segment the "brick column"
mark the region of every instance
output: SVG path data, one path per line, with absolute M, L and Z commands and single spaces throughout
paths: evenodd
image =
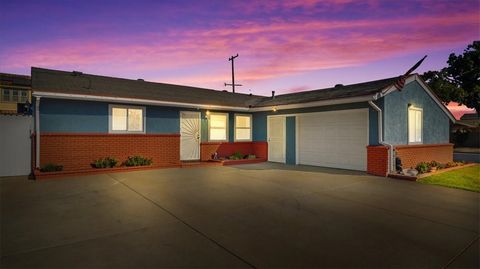
M 386 177 L 388 174 L 388 147 L 384 146 L 367 146 L 367 173 L 374 175 Z

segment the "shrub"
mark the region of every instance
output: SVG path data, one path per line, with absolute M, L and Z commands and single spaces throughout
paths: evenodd
M 436 167 L 439 169 L 445 169 L 446 168 L 446 164 L 441 164 L 441 163 Z
M 124 161 L 125 166 L 147 166 L 152 164 L 153 163 L 152 159 L 145 158 L 142 156 L 129 156 L 125 162 Z
M 244 155 L 239 152 L 236 152 L 230 156 L 229 159 L 232 160 L 238 160 L 243 159 Z
M 103 158 L 101 158 L 97 160 L 96 160 L 90 165 L 95 168 L 111 168 L 116 166 L 118 162 L 115 158 L 107 157 Z
M 428 172 L 430 167 L 429 168 L 429 163 L 425 162 L 421 162 L 417 164 L 416 169 L 419 173 L 424 173 Z
M 437 167 L 441 164 L 436 161 L 431 161 L 429 164 L 430 167 Z
M 449 162 L 446 164 L 446 168 L 449 168 L 458 166 L 458 163 L 454 162 Z
M 62 171 L 63 169 L 63 165 L 58 165 L 50 163 L 45 165 L 40 169 L 40 171 L 45 172 L 49 172 Z
M 248 159 L 256 159 L 256 155 L 251 154 L 247 155 L 246 159 L 247 158 Z

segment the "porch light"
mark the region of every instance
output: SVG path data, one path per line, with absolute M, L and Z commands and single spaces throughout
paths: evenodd
M 208 109 L 206 112 L 205 118 L 209 119 L 207 118 L 210 116 L 210 112 Z
M 277 111 L 277 108 L 275 107 L 273 107 L 272 111 L 275 112 Z

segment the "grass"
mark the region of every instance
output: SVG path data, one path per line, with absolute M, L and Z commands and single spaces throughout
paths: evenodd
M 439 185 L 448 187 L 462 189 L 476 192 L 480 192 L 480 165 L 471 166 L 463 168 L 434 175 L 419 179 L 418 182 L 422 183 L 427 184 Z

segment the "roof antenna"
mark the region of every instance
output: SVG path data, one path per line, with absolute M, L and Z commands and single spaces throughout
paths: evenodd
M 398 89 L 396 90 L 402 91 L 400 90 L 404 87 L 406 78 L 415 70 L 420 66 L 427 56 L 426 54 L 421 60 L 420 60 L 405 73 L 404 75 L 400 76 L 398 80 L 394 83 L 394 87 Z
M 235 84 L 234 69 L 234 59 L 238 57 L 239 56 L 238 53 L 234 56 L 232 56 L 227 60 L 231 61 L 232 73 L 232 83 L 230 84 L 224 83 L 225 87 L 228 86 L 232 86 L 232 92 L 235 93 L 235 86 L 243 86 L 240 84 Z

